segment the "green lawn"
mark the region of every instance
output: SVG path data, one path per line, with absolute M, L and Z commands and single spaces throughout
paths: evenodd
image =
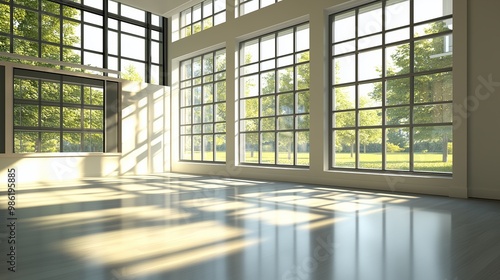
M 442 162 L 442 153 L 414 153 L 414 171 L 448 172 L 452 172 L 452 155 L 448 155 L 448 162 Z M 387 153 L 387 157 L 386 170 L 409 170 L 409 153 L 398 152 L 396 153 Z M 379 153 L 360 153 L 360 167 L 370 169 L 382 169 L 382 155 Z M 343 167 L 354 168 L 355 164 L 355 158 L 351 157 L 349 153 L 336 153 L 335 160 L 335 167 Z
M 442 153 L 414 153 L 414 170 L 428 172 L 452 172 L 452 155 L 448 155 L 448 162 L 442 162 Z M 386 170 L 409 171 L 409 153 L 401 152 L 395 153 L 387 153 L 387 157 Z M 360 153 L 360 167 L 366 169 L 371 169 L 380 170 L 382 167 L 382 155 L 379 153 Z M 275 161 L 275 153 L 271 152 L 264 152 L 262 155 L 262 163 L 266 164 L 293 165 L 293 154 L 290 159 L 287 152 L 278 153 L 278 162 Z M 350 153 L 336 153 L 335 158 L 335 167 L 355 168 L 355 158 L 351 157 Z M 245 163 L 258 163 L 259 156 L 259 152 L 254 152 L 252 157 L 251 152 L 247 152 L 244 159 L 240 159 Z M 310 162 L 308 153 L 298 153 L 297 165 L 308 166 Z M 226 152 L 216 152 L 216 161 L 226 161 Z M 207 152 L 204 156 L 204 160 L 211 161 L 213 158 L 213 152 Z M 201 153 L 194 153 L 194 160 L 202 160 Z

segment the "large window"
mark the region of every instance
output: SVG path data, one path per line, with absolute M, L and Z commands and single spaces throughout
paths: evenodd
M 18 0 L 8 1 L 0 0 L 0 51 L 5 52 L 60 61 L 121 71 L 123 78 L 158 84 L 166 83 L 163 73 L 164 62 L 163 37 L 163 18 L 110 0 L 76 1 Z M 46 63 L 35 62 L 44 66 L 51 66 Z
M 180 159 L 190 161 L 226 162 L 226 54 L 225 50 L 218 50 L 218 51 L 207 53 L 181 62 L 180 81 L 181 79 L 180 96 Z
M 242 16 L 260 9 L 271 5 L 281 1 L 283 0 L 237 0 L 238 2 L 238 7 L 239 15 Z
M 187 37 L 225 22 L 226 20 L 226 0 L 207 0 L 200 3 L 181 12 L 180 17 L 180 22 L 181 38 Z
M 309 166 L 309 96 L 309 23 L 294 27 L 246 41 L 240 44 L 240 89 L 239 93 L 240 115 L 239 133 L 240 137 L 240 162 L 244 164 L 253 164 L 299 166 Z
M 16 69 L 14 79 L 14 153 L 55 152 L 105 152 L 104 131 L 105 114 L 104 109 L 104 82 L 98 80 Z
M 452 172 L 452 101 L 453 97 L 452 78 L 452 31 L 453 27 L 452 10 L 452 0 L 387 0 L 374 3 L 336 14 L 331 16 L 331 103 L 331 168 L 448 173 Z

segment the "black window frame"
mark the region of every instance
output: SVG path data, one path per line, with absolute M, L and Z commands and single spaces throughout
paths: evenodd
M 431 123 L 415 123 L 414 112 L 415 107 L 428 105 L 449 106 L 452 115 L 453 97 L 453 89 L 450 100 L 431 102 L 417 102 L 414 95 L 415 91 L 414 82 L 416 78 L 434 74 L 444 74 L 449 73 L 453 77 L 453 63 L 451 66 L 428 70 L 415 70 L 415 42 L 448 36 L 451 51 L 453 55 L 452 47 L 453 30 L 441 31 L 433 34 L 415 35 L 415 27 L 442 21 L 453 21 L 453 10 L 450 14 L 417 22 L 414 19 L 414 0 L 409 0 L 409 24 L 386 29 L 386 3 L 390 0 L 379 0 L 337 12 L 329 16 L 329 42 L 328 46 L 329 60 L 329 95 L 328 99 L 329 149 L 329 170 L 360 172 L 387 173 L 425 175 L 431 174 L 448 177 L 453 175 L 453 166 L 451 172 L 443 171 L 427 171 L 415 169 L 415 130 L 421 128 L 441 128 L 453 132 L 453 120 L 451 115 L 451 121 Z M 387 133 L 388 129 L 408 129 L 409 155 L 408 170 L 387 169 Z M 373 128 L 382 130 L 381 150 L 382 158 L 381 169 L 361 168 L 359 159 L 360 147 L 360 130 Z M 334 165 L 336 150 L 334 132 L 340 130 L 355 130 L 356 147 L 353 152 L 355 156 L 355 167 L 342 167 Z M 402 44 L 406 43 L 410 44 L 408 73 L 401 75 L 386 76 L 386 48 Z M 360 10 L 381 2 L 382 18 L 382 31 L 358 37 L 358 15 Z M 381 49 L 382 68 L 381 77 L 365 80 L 358 80 L 359 68 L 357 54 L 377 49 Z M 400 105 L 388 105 L 386 97 L 386 81 L 409 78 L 409 103 Z M 359 108 L 358 102 L 359 96 L 358 85 L 381 81 L 382 87 L 382 101 L 380 106 L 369 108 Z M 334 57 L 347 56 L 355 54 L 355 81 L 336 84 L 333 78 L 335 74 L 333 62 Z M 356 34 L 354 38 L 334 43 L 334 26 L 335 16 L 349 13 L 354 11 L 356 24 L 355 29 Z M 334 97 L 335 87 L 355 86 L 355 109 L 334 110 Z M 387 124 L 387 109 L 409 107 L 408 124 Z M 369 126 L 361 126 L 359 112 L 371 109 L 380 109 L 382 113 L 381 117 L 382 121 L 381 125 Z M 336 128 L 334 122 L 334 113 L 353 112 L 355 116 L 355 125 L 346 127 Z M 404 29 L 408 28 L 409 35 L 407 39 L 386 43 L 386 33 Z M 380 33 L 382 43 L 366 48 L 358 49 L 359 39 L 367 38 Z M 335 55 L 333 46 L 351 41 L 355 42 L 354 50 Z
M 311 163 L 310 158 L 310 153 L 306 164 L 299 164 L 298 154 L 299 150 L 298 143 L 299 133 L 308 133 L 308 138 L 310 139 L 310 107 L 304 112 L 299 110 L 299 99 L 298 95 L 301 93 L 307 93 L 310 101 L 310 88 L 298 88 L 298 79 L 297 68 L 303 65 L 308 65 L 310 73 L 310 56 L 306 62 L 297 60 L 298 55 L 306 53 L 310 55 L 310 45 L 308 49 L 297 51 L 297 32 L 298 28 L 305 26 L 310 30 L 310 23 L 307 21 L 272 32 L 268 33 L 240 42 L 239 47 L 239 73 L 238 78 L 239 90 L 237 99 L 239 108 L 238 124 L 239 160 L 239 165 L 249 165 L 269 167 L 302 168 L 309 168 Z M 279 163 L 280 148 L 279 137 L 279 133 L 292 133 L 293 158 L 291 164 Z M 246 150 L 243 138 L 245 134 L 258 134 L 257 141 L 257 147 L 258 157 L 257 162 L 243 161 Z M 293 49 L 292 53 L 282 55 L 278 55 L 278 34 L 292 30 L 293 38 Z M 263 139 L 262 134 L 274 133 L 274 152 L 275 154 L 274 163 L 270 163 L 263 161 Z M 293 90 L 280 91 L 278 83 L 278 71 L 293 68 Z M 244 63 L 243 53 L 244 44 L 252 41 L 258 41 L 259 56 L 256 62 Z M 258 75 L 258 94 L 255 96 L 245 97 L 242 84 L 245 77 L 253 76 Z M 261 86 L 260 82 L 262 74 L 270 71 L 274 71 L 274 92 L 269 94 L 261 94 Z M 261 59 L 261 46 L 262 39 L 270 36 L 274 36 L 274 56 L 270 58 Z M 243 101 L 257 99 L 258 107 L 258 117 L 244 117 L 242 114 Z M 288 94 L 293 94 L 293 112 L 280 114 L 279 112 L 279 97 Z M 262 99 L 270 96 L 274 97 L 274 114 L 262 116 Z M 280 118 L 289 118 L 293 118 L 293 128 L 289 129 L 280 129 Z M 263 125 L 263 119 L 274 118 L 274 129 L 262 129 Z M 253 131 L 247 131 L 245 121 L 257 121 L 257 130 Z M 286 58 L 292 56 L 294 62 L 279 66 L 279 58 Z M 304 116 L 307 120 L 307 128 L 299 128 L 299 119 Z M 272 62 L 274 59 L 274 66 L 263 70 L 261 64 L 267 62 Z M 259 69 L 258 70 L 245 75 L 245 68 L 255 66 Z M 306 146 L 310 146 L 310 141 Z

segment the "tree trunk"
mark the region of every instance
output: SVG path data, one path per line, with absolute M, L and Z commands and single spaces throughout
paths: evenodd
M 448 138 L 449 137 L 445 136 L 443 138 L 443 147 L 442 162 L 447 162 L 448 160 Z
M 368 145 L 364 144 L 363 146 L 364 150 L 365 155 L 366 153 L 366 146 Z
M 350 154 L 351 158 L 354 157 L 354 153 L 353 155 L 354 149 L 354 143 L 352 143 L 350 149 Z
M 254 150 L 252 148 L 251 153 L 251 158 L 255 157 L 254 156 Z

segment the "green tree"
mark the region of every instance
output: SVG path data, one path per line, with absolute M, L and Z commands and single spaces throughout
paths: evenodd
M 419 40 L 414 43 L 414 71 L 418 72 L 430 70 L 447 68 L 452 66 L 452 57 L 445 48 L 448 39 L 445 35 L 431 39 Z M 414 95 L 415 103 L 427 103 L 451 101 L 452 95 L 452 80 L 450 72 L 442 72 L 434 74 L 414 77 Z M 431 124 L 451 121 L 452 111 L 451 105 L 444 104 L 435 106 L 413 106 L 414 124 Z M 422 128 L 415 131 L 415 139 L 422 139 L 422 141 L 441 142 L 442 162 L 448 162 L 448 144 L 452 135 L 450 128 L 439 126 L 434 126 L 429 128 Z M 409 98 L 410 80 L 403 78 L 388 81 L 386 88 L 386 102 L 390 105 L 399 105 L 409 104 Z M 390 57 L 394 64 L 388 68 L 386 75 L 390 76 L 403 75 L 409 73 L 410 58 L 410 44 L 404 44 L 397 47 Z M 387 120 L 393 120 L 393 124 L 404 124 L 409 122 L 409 110 L 403 107 L 396 109 L 387 110 Z M 388 135 L 389 142 L 397 145 L 402 148 L 408 147 L 408 135 L 400 131 L 393 130 Z M 424 30 L 424 35 L 445 32 L 450 30 L 445 22 L 434 23 Z M 373 98 L 382 100 L 381 85 L 372 94 Z
M 309 63 L 305 63 L 297 66 L 297 76 L 295 81 L 293 66 L 282 69 L 261 73 L 260 80 L 261 85 L 260 93 L 255 92 L 258 87 L 258 79 L 245 79 L 243 96 L 255 96 L 244 101 L 245 106 L 243 118 L 258 118 L 260 109 L 260 115 L 263 119 L 260 125 L 261 132 L 265 131 L 288 130 L 294 128 L 294 117 L 289 115 L 296 113 L 309 113 L 309 92 L 305 92 L 310 86 L 310 74 Z M 262 133 L 262 146 L 276 147 L 276 140 L 278 143 L 278 152 L 286 152 L 288 160 L 290 160 L 295 149 L 294 140 L 295 138 L 294 133 L 284 132 L 278 132 L 278 139 L 271 133 Z M 251 149 L 251 157 L 254 157 L 254 151 L 258 151 L 258 133 L 248 133 L 246 139 L 250 144 L 247 143 L 247 147 Z M 256 132 L 259 128 L 259 122 L 255 119 L 255 121 L 250 120 L 245 122 L 245 128 L 247 132 Z M 298 145 L 309 145 L 309 133 L 299 133 L 297 139 Z M 296 82 L 298 91 L 305 91 L 300 93 L 299 98 L 300 108 L 295 108 L 294 97 L 295 93 L 294 82 Z M 301 116 L 303 120 L 300 129 L 309 129 L 309 114 Z M 309 52 L 301 54 L 298 62 L 309 62 Z M 249 64 L 252 60 L 252 56 L 248 55 L 245 58 L 245 64 Z M 277 119 L 278 128 L 273 117 L 279 118 Z M 259 97 L 260 99 L 260 108 L 259 107 Z
M 131 64 L 129 64 L 122 72 L 120 77 L 126 80 L 139 82 L 143 82 L 143 79 L 141 75 L 137 70 L 135 66 Z

